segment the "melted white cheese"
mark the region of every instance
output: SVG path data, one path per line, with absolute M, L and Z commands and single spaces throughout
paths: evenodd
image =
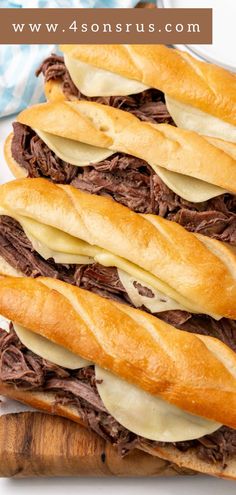
M 97 388 L 100 396 L 105 406 L 111 415 L 123 426 L 134 433 L 150 440 L 154 440 L 162 442 L 178 442 L 186 440 L 190 440 L 207 435 L 220 428 L 220 424 L 201 417 L 188 413 L 177 407 L 159 398 L 148 393 L 103 369 L 95 365 L 97 384 Z
M 31 234 L 25 229 L 25 233 L 32 244 L 35 251 L 39 254 L 46 260 L 53 258 L 56 263 L 67 264 L 90 264 L 94 263 L 94 258 L 83 255 L 78 254 L 64 253 L 53 250 L 48 247 L 43 243 L 39 241 Z
M 228 192 L 222 188 L 198 179 L 171 171 L 167 170 L 162 167 L 151 165 L 154 170 L 157 174 L 162 180 L 171 190 L 182 198 L 188 201 L 196 203 L 203 202 L 220 195 Z
M 73 58 L 66 54 L 64 56 L 65 64 L 75 85 L 84 95 L 92 97 L 93 96 L 106 96 L 127 95 L 139 93 L 149 88 L 141 82 L 126 78 L 112 72 L 102 69 L 96 67 Z
M 216 137 L 224 140 L 229 141 L 236 143 L 236 126 L 234 126 L 197 108 L 194 107 L 173 99 L 169 96 L 165 95 L 166 104 L 169 112 L 177 126 L 186 129 L 192 130 L 199 133 L 204 135 Z
M 144 306 L 152 313 L 156 313 L 164 311 L 173 310 L 186 310 L 183 306 L 171 298 L 167 296 L 162 292 L 158 290 L 153 288 L 149 283 L 144 283 L 136 278 L 133 277 L 122 270 L 118 269 L 119 278 L 127 293 L 131 301 L 136 308 Z M 137 282 L 150 290 L 155 297 L 149 297 L 141 295 L 138 290 L 135 286 L 135 282 Z
M 65 264 L 68 259 L 85 261 L 81 256 L 86 256 L 90 262 L 94 261 L 108 267 L 113 266 L 120 269 L 134 277 L 135 280 L 139 280 L 168 296 L 176 300 L 176 305 L 180 304 L 182 309 L 194 312 L 195 310 L 199 312 L 199 308 L 194 308 L 193 305 L 177 292 L 155 276 L 126 260 L 102 249 L 97 246 L 93 246 L 83 241 L 53 227 L 41 223 L 27 217 L 19 216 L 14 217 L 19 221 L 29 239 L 32 239 L 35 247 L 35 250 L 44 257 L 53 252 L 57 260 L 62 259 Z
M 39 222 L 28 217 L 22 216 L 15 216 L 22 226 L 25 232 L 32 236 L 41 243 L 48 247 L 50 249 L 57 252 L 76 255 L 84 255 L 89 257 L 93 257 L 99 253 L 103 250 L 99 248 L 68 234 L 67 233 L 56 228 Z
M 101 148 L 47 133 L 38 129 L 34 129 L 39 136 L 54 153 L 62 160 L 75 166 L 81 167 L 84 166 L 88 166 L 93 163 L 98 163 L 108 158 L 114 154 L 114 150 L 110 150 L 105 148 Z M 196 202 L 206 201 L 212 198 L 225 193 L 226 191 L 219 187 L 196 178 L 170 171 L 153 163 L 152 162 L 151 166 L 156 173 L 171 190 L 187 201 Z
M 42 251 L 43 256 L 50 254 L 54 251 L 54 255 L 58 261 L 60 258 L 64 264 L 70 262 L 65 260 L 79 260 L 78 263 L 84 262 L 84 256 L 88 258 L 89 264 L 93 260 L 101 265 L 111 267 L 115 267 L 129 274 L 134 280 L 142 282 L 149 287 L 162 293 L 170 299 L 174 301 L 177 308 L 196 313 L 202 312 L 198 305 L 187 299 L 174 289 L 156 276 L 125 259 L 115 255 L 95 245 L 91 245 L 58 229 L 36 221 L 30 218 L 23 216 L 12 215 L 12 213 L 4 211 L 4 213 L 16 219 L 22 226 L 25 232 L 29 237 L 34 239 L 35 247 L 41 251 L 43 245 L 43 249 L 46 248 L 46 251 Z M 217 315 L 212 315 L 214 318 L 219 319 Z M 67 255 L 73 255 L 72 257 Z
M 200 308 L 196 306 L 175 290 L 159 278 L 144 270 L 138 266 L 126 260 L 125 259 L 104 251 L 96 255 L 94 260 L 104 266 L 114 266 L 119 269 L 126 273 L 130 276 L 136 281 L 140 281 L 143 285 L 147 286 L 164 294 L 175 301 L 177 306 L 179 304 L 182 310 L 198 313 L 201 312 Z
M 77 141 L 65 138 L 48 133 L 45 132 L 38 129 L 34 129 L 35 131 L 42 140 L 60 159 L 73 165 L 78 167 L 83 166 L 87 166 L 93 163 L 97 163 L 104 160 L 114 154 L 114 151 L 104 148 L 94 146 Z
M 168 442 L 184 441 L 198 438 L 211 433 L 222 426 L 218 423 L 186 412 L 162 399 L 152 395 L 133 385 L 105 370 L 95 366 L 97 383 L 97 388 L 100 396 L 105 406 L 111 415 L 123 426 L 132 432 L 145 438 L 152 440 Z
M 78 356 L 70 351 L 59 345 L 42 336 L 35 333 L 15 323 L 14 324 L 14 328 L 17 335 L 21 342 L 30 350 L 39 356 L 59 366 L 64 367 L 70 369 L 77 369 L 85 367 L 90 365 L 90 362 Z

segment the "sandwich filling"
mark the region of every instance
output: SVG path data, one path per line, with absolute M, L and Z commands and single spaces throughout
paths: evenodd
M 33 129 L 18 122 L 13 124 L 14 131 L 11 148 L 12 155 L 16 162 L 25 170 L 28 177 L 44 177 L 56 183 L 69 184 L 81 190 L 94 194 L 107 196 L 139 213 L 153 213 L 174 221 L 180 224 L 190 231 L 202 234 L 236 245 L 236 204 L 235 195 L 229 193 L 222 188 L 199 179 L 174 172 L 158 166 L 158 162 L 152 165 L 143 160 L 127 154 L 93 146 L 49 134 L 39 129 Z M 43 72 L 46 80 L 59 80 L 67 99 L 75 98 L 93 101 L 118 108 L 132 113 L 141 120 L 152 123 L 167 123 L 171 125 L 175 125 L 166 107 L 164 94 L 157 90 L 147 89 L 139 93 L 129 96 L 89 97 L 82 94 L 74 84 L 61 56 L 53 55 L 42 63 L 37 73 Z
M 236 195 L 225 193 L 204 201 L 198 202 L 188 201 L 172 190 L 166 183 L 166 175 L 163 181 L 148 163 L 138 158 L 122 153 L 115 153 L 103 160 L 95 163 L 91 163 L 87 166 L 75 166 L 59 158 L 37 134 L 34 130 L 20 123 L 13 123 L 14 133 L 12 143 L 12 155 L 15 160 L 27 173 L 28 177 L 44 177 L 56 183 L 69 184 L 83 191 L 99 195 L 107 196 L 139 213 L 153 213 L 180 224 L 190 231 L 202 234 L 236 246 Z M 197 189 L 197 184 L 193 184 L 193 190 Z M 198 188 L 201 192 L 202 188 L 200 184 Z M 188 184 L 185 189 L 190 190 Z M 170 178 L 173 179 L 173 172 Z
M 134 273 L 131 277 L 121 269 L 111 266 L 106 266 L 94 261 L 84 263 L 56 263 L 53 258 L 44 259 L 34 248 L 19 222 L 9 216 L 0 215 L 0 256 L 12 267 L 26 276 L 35 277 L 42 276 L 56 278 L 98 294 L 104 297 L 137 307 L 149 312 L 177 328 L 205 335 L 210 335 L 220 339 L 236 352 L 236 321 L 225 318 L 217 320 L 210 316 L 190 312 L 170 297 L 154 288 L 152 284 L 140 279 L 140 275 L 136 280 Z
M 153 89 L 147 89 L 134 95 L 112 96 L 95 96 L 91 97 L 83 95 L 73 82 L 64 61 L 63 57 L 52 54 L 52 56 L 43 61 L 43 62 L 36 72 L 37 77 L 42 73 L 46 81 L 54 80 L 55 81 L 59 81 L 62 85 L 62 91 L 67 99 L 71 99 L 75 98 L 80 99 L 84 99 L 88 101 L 93 101 L 107 105 L 127 111 L 133 114 L 143 121 L 147 121 L 153 123 L 167 123 L 173 125 L 175 124 L 167 109 L 165 102 L 163 93 L 161 91 Z
M 137 80 L 122 76 L 116 72 L 112 72 L 107 69 L 103 69 L 82 61 L 68 52 L 64 54 L 64 58 L 53 55 L 44 61 L 36 73 L 36 75 L 43 73 L 46 81 L 52 79 L 59 85 L 56 90 L 62 91 L 67 100 L 73 100 L 81 97 L 89 99 L 100 97 L 100 101 L 103 103 L 113 104 L 114 99 L 116 99 L 116 105 L 120 104 L 129 107 L 131 102 L 131 108 L 123 108 L 128 111 L 137 112 L 134 107 L 138 106 L 138 111 L 136 115 L 143 120 L 147 120 L 153 119 L 153 115 L 149 115 L 149 109 L 144 103 L 144 109 L 142 97 L 151 96 L 150 101 L 156 101 L 155 92 L 148 86 Z M 161 99 L 165 105 L 170 115 L 178 127 L 195 131 L 205 135 L 212 136 L 235 143 L 236 141 L 236 127 L 228 122 L 201 110 L 198 107 L 187 104 L 180 100 L 173 99 L 170 95 L 165 93 L 165 99 L 163 94 L 160 90 Z M 121 100 L 128 95 L 132 95 L 130 100 Z M 141 94 L 141 99 L 135 97 Z
M 121 455 L 125 455 L 131 450 L 141 445 L 146 445 L 154 448 L 159 445 L 163 446 L 172 445 L 181 451 L 193 450 L 199 458 L 209 463 L 220 463 L 222 468 L 226 467 L 228 462 L 236 453 L 236 430 L 224 426 L 219 428 L 213 433 L 204 436 L 196 440 L 168 443 L 149 440 L 134 433 L 120 424 L 109 412 L 104 404 L 99 393 L 104 380 L 100 380 L 93 365 L 86 366 L 78 369 L 70 369 L 53 363 L 29 350 L 20 340 L 11 322 L 9 332 L 0 329 L 0 379 L 3 383 L 12 385 L 17 389 L 41 392 L 52 393 L 53 405 L 60 404 L 67 406 L 72 406 L 77 409 L 78 414 L 86 425 L 105 439 L 119 448 Z

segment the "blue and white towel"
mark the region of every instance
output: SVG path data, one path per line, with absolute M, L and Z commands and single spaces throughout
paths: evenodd
M 0 117 L 6 116 L 18 112 L 25 107 L 34 103 L 40 102 L 44 100 L 42 78 L 36 79 L 34 72 L 44 58 L 46 58 L 51 52 L 56 51 L 55 45 L 0 45 Z M 137 0 L 30 0 L 0 0 L 0 8 L 48 8 L 74 8 L 127 7 L 133 7 L 137 2 Z

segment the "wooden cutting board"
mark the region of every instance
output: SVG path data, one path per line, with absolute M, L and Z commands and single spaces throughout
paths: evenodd
M 0 417 L 0 477 L 86 476 L 102 477 L 107 476 L 166 476 L 180 474 L 194 474 L 188 470 L 182 470 L 169 462 L 156 458 L 137 450 L 131 453 L 122 459 L 115 449 L 95 434 L 66 419 L 35 412 L 25 412 L 23 413 L 11 414 Z

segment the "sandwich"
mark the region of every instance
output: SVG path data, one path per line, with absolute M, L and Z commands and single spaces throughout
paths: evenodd
M 179 329 L 219 338 L 230 348 L 236 352 L 236 278 L 236 258 L 234 250 L 224 243 L 201 235 L 188 232 L 178 224 L 153 215 L 140 215 L 107 198 L 94 196 L 65 185 L 56 185 L 40 178 L 17 180 L 0 186 L 0 273 L 4 275 L 35 277 L 43 276 L 58 279 L 129 306 L 140 308 L 148 312 Z
M 60 48 L 63 53 L 63 57 L 53 55 L 44 61 L 37 72 L 37 76 L 42 72 L 45 79 L 45 89 L 46 97 L 50 100 L 67 99 L 72 101 L 76 99 L 90 100 L 123 109 L 135 114 L 140 119 L 154 123 L 174 123 L 178 126 L 229 141 L 236 142 L 236 75 L 215 65 L 198 61 L 186 52 L 172 49 L 162 45 L 62 45 Z
M 5 150 L 6 161 L 16 177 L 44 177 L 56 183 L 69 184 L 83 191 L 109 197 L 138 213 L 154 213 L 182 225 L 188 230 L 236 245 L 236 144 L 219 139 L 200 135 L 192 131 L 181 129 L 168 124 L 153 124 L 142 122 L 130 113 L 94 102 L 82 101 L 57 101 L 33 106 L 21 112 L 14 124 L 14 132 L 6 139 Z
M 60 415 L 86 426 L 111 443 L 124 456 L 135 448 L 199 472 L 236 479 L 236 354 L 219 339 L 176 329 L 151 315 L 123 304 L 107 300 L 99 296 L 51 278 L 28 279 L 24 278 L 2 277 L 0 287 L 0 312 L 9 322 L 8 331 L 0 330 L 0 393 L 50 413 Z

